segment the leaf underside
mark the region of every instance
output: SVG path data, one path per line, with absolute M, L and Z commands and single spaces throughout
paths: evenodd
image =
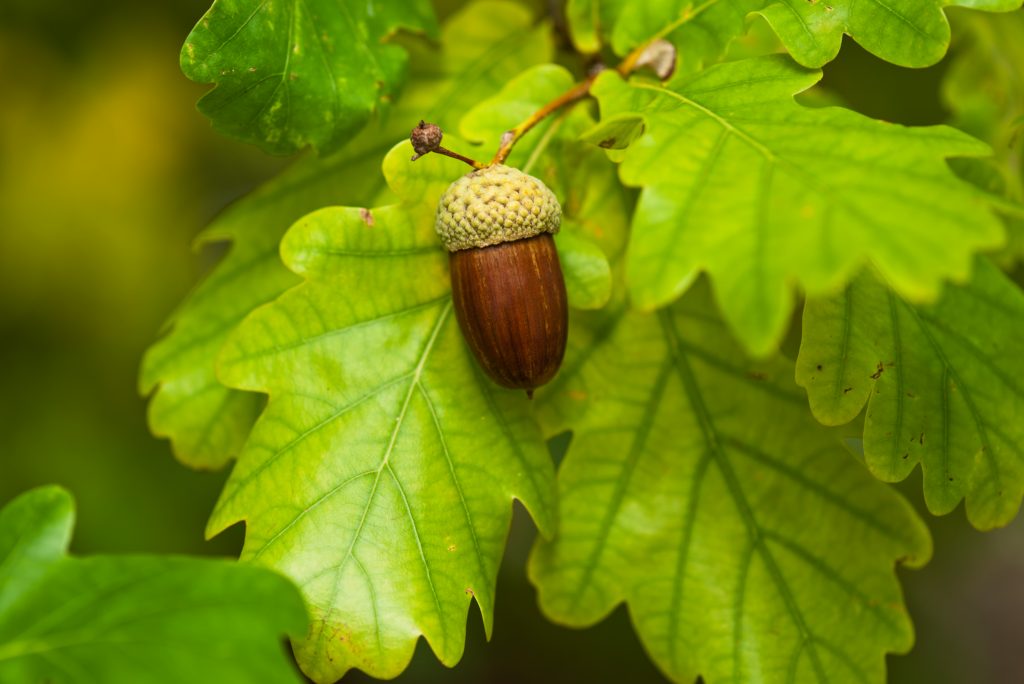
M 542 609 L 552 620 L 574 626 L 593 625 L 624 600 L 643 644 L 658 666 L 675 681 L 738 682 L 884 682 L 884 653 L 907 651 L 913 633 L 893 570 L 894 563 L 924 564 L 931 552 L 928 532 L 905 501 L 871 476 L 840 447 L 836 437 L 811 419 L 791 378 L 792 365 L 777 359 L 751 364 L 732 341 L 702 285 L 671 308 L 652 314 L 615 310 L 593 315 L 575 331 L 575 342 L 544 415 L 570 415 L 584 405 L 583 415 L 573 422 L 573 438 L 559 473 L 559 534 L 553 541 L 539 541 L 530 562 L 530 576 L 539 589 Z M 557 420 L 548 430 L 565 428 Z
M 958 14 L 955 26 L 959 40 L 943 82 L 943 101 L 952 114 L 952 125 L 991 144 L 994 154 L 993 158 L 974 160 L 959 160 L 956 171 L 985 190 L 1024 206 L 1024 70 L 1019 65 L 1024 63 L 1024 11 L 1006 15 Z M 1001 267 L 1010 270 L 1024 258 L 1024 215 L 1002 217 L 1007 229 L 1007 243 L 1001 251 L 991 255 Z
M 872 272 L 861 273 L 839 296 L 809 299 L 804 311 L 802 344 L 797 364 L 797 381 L 807 389 L 811 409 L 820 421 L 835 425 L 849 422 L 867 405 L 863 442 L 865 461 L 873 474 L 885 481 L 902 481 L 919 462 L 923 469 L 925 499 L 932 513 L 947 514 L 965 497 L 968 518 L 977 527 L 986 529 L 1009 523 L 1018 512 L 1024 488 L 1024 299 L 1024 293 L 985 259 L 978 259 L 974 278 L 964 286 L 948 286 L 934 306 L 914 306 L 899 298 Z

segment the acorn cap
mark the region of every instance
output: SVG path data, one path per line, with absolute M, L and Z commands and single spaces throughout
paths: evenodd
M 495 165 L 474 171 L 453 182 L 446 191 L 439 202 L 435 228 L 446 248 L 451 252 L 472 248 L 479 248 L 527 238 L 543 233 L 558 233 L 561 220 L 561 209 L 556 197 L 541 181 L 514 168 L 503 165 Z

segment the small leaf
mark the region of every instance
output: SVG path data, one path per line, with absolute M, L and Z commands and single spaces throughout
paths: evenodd
M 460 116 L 477 101 L 500 89 L 503 83 L 528 65 L 550 58 L 551 40 L 544 27 L 530 29 L 532 18 L 525 8 L 504 2 L 477 2 L 451 17 L 444 28 L 442 50 L 416 49 L 412 63 L 413 81 L 388 119 L 375 122 L 340 153 L 327 158 L 307 158 L 227 209 L 201 236 L 200 243 L 230 240 L 233 244 L 227 256 L 185 301 L 168 324 L 166 336 L 147 350 L 140 376 L 140 392 L 153 394 L 149 408 L 150 428 L 155 434 L 171 438 L 176 456 L 185 464 L 199 468 L 220 468 L 238 453 L 263 403 L 260 396 L 228 389 L 216 380 L 213 361 L 231 330 L 254 308 L 271 300 L 299 280 L 280 263 L 277 246 L 287 227 L 307 213 L 328 205 L 372 206 L 393 200 L 379 169 L 381 160 L 396 141 L 406 137 L 419 118 L 427 118 L 453 130 Z
M 488 142 L 500 138 L 501 134 L 525 120 L 543 105 L 552 100 L 573 86 L 575 82 L 573 75 L 563 67 L 555 64 L 542 64 L 523 71 L 508 82 L 502 88 L 474 106 L 461 119 L 459 129 L 464 137 L 477 142 Z M 544 137 L 545 132 L 553 125 L 554 118 L 547 118 L 539 123 L 537 128 L 529 134 L 535 143 Z M 515 150 L 524 160 L 529 157 L 521 146 Z
M 936 297 L 943 279 L 966 280 L 974 251 L 999 245 L 1004 231 L 980 194 L 955 176 L 946 165 L 946 157 L 988 155 L 988 146 L 948 127 L 909 128 L 872 120 L 840 108 L 809 108 L 796 104 L 791 96 L 817 82 L 821 73 L 805 70 L 784 57 L 772 56 L 723 64 L 665 88 L 604 73 L 592 87 L 606 119 L 637 113 L 646 120 L 646 132 L 621 157 L 620 176 L 626 184 L 643 188 L 634 218 L 627 267 L 631 294 L 637 306 L 647 310 L 666 305 L 684 291 L 702 269 L 711 275 L 726 319 L 751 351 L 762 355 L 774 350 L 786 327 L 793 305 L 793 283 L 815 293 L 837 288 L 870 258 L 903 296 L 919 301 Z
M 610 267 L 607 259 L 598 245 L 581 234 L 581 229 L 568 221 L 564 221 L 562 231 L 555 237 L 565 279 L 569 304 L 576 309 L 599 309 L 607 303 L 611 294 L 612 280 Z
M 231 337 L 220 358 L 221 377 L 229 386 L 270 394 L 268 407 L 257 423 L 211 519 L 210 534 L 244 519 L 247 529 L 243 558 L 278 569 L 299 583 L 314 620 L 308 635 L 294 644 L 301 668 L 317 682 L 334 682 L 353 666 L 377 677 L 394 677 L 406 667 L 422 634 L 444 664 L 454 666 L 464 650 L 467 606 L 476 599 L 488 634 L 492 627 L 496 578 L 511 518 L 511 499 L 521 499 L 544 533 L 551 532 L 554 488 L 552 467 L 540 431 L 530 416 L 525 395 L 498 390 L 481 375 L 467 349 L 452 312 L 446 256 L 433 230 L 433 216 L 440 191 L 464 168 L 451 159 L 432 154 L 410 164 L 411 147 L 407 141 L 395 147 L 383 163 L 396 193 L 415 192 L 404 204 L 374 209 L 327 208 L 305 217 L 290 230 L 282 245 L 283 258 L 305 282 L 250 315 Z
M 809 299 L 804 312 L 803 338 L 797 365 L 797 382 L 806 388 L 812 411 L 819 420 L 832 426 L 849 422 L 868 404 L 864 430 L 864 457 L 870 471 L 884 481 L 901 481 L 920 461 L 924 477 L 925 499 L 932 513 L 946 514 L 966 497 L 968 518 L 977 528 L 986 529 L 1009 523 L 1018 511 L 1024 491 L 1024 327 L 1024 293 L 985 259 L 978 259 L 973 280 L 963 286 L 947 286 L 941 299 L 932 306 L 912 306 L 893 293 L 874 274 L 863 272 L 841 295 Z
M 353 3 L 322 0 L 216 0 L 188 37 L 181 53 L 181 68 L 187 77 L 197 82 L 218 84 L 198 102 L 200 110 L 212 119 L 219 132 L 256 144 L 272 154 L 290 154 L 310 145 L 326 153 L 338 149 L 381 105 L 391 100 L 404 80 L 407 56 L 402 48 L 384 43 L 400 27 L 436 34 L 436 21 L 428 0 L 397 3 L 381 0 Z
M 733 342 L 702 283 L 677 304 L 651 315 L 621 308 L 579 318 L 565 366 L 540 410 L 549 432 L 563 428 L 563 417 L 575 414 L 572 442 L 559 471 L 559 532 L 552 541 L 538 540 L 528 567 L 544 612 L 557 622 L 581 628 L 603 619 L 621 602 L 627 603 L 633 624 L 647 652 L 672 680 L 686 684 L 701 676 L 704 682 L 884 682 L 886 652 L 906 652 L 914 637 L 893 569 L 894 563 L 923 564 L 931 553 L 927 530 L 909 505 L 892 490 L 876 481 L 839 446 L 838 438 L 809 419 L 792 379 L 792 364 L 779 359 L 751 364 Z
M 587 131 L 581 136 L 582 140 L 606 149 L 625 149 L 644 133 L 645 125 L 644 116 L 634 113 L 626 113 L 606 118 Z
M 65 555 L 73 524 L 73 503 L 66 491 L 54 486 L 35 489 L 19 497 L 0 510 L 0 680 L 12 684 L 20 682 L 170 684 L 193 681 L 236 683 L 299 681 L 288 656 L 279 644 L 282 633 L 299 633 L 306 623 L 305 612 L 296 588 L 274 573 L 228 561 L 156 556 L 100 556 L 77 558 Z

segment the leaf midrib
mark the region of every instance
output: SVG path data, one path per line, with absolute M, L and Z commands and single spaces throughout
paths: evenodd
M 633 476 L 657 417 L 662 397 L 666 390 L 672 369 L 672 358 L 667 349 L 665 357 L 661 362 L 657 377 L 642 415 L 640 424 L 635 431 L 630 450 L 623 462 L 610 500 L 607 505 L 599 530 L 595 536 L 596 542 L 583 566 L 583 571 L 570 600 L 571 611 L 577 610 L 596 570 L 600 560 L 607 546 L 612 527 L 625 499 Z
M 397 476 L 390 467 L 390 460 L 414 393 L 420 382 L 427 360 L 452 309 L 452 304 L 450 299 L 442 309 L 422 352 L 411 379 L 410 384 L 382 459 L 376 470 L 376 474 L 359 522 L 343 558 L 335 570 L 336 577 L 340 577 L 348 560 L 354 556 L 354 550 L 369 516 L 369 512 L 378 489 L 382 472 L 387 468 L 397 484 Z M 442 642 L 446 640 L 443 614 L 438 595 L 415 523 L 413 523 L 413 530 L 420 556 L 438 615 Z M 339 585 L 336 580 L 328 606 L 328 611 L 333 611 Z M 319 639 L 322 645 L 326 624 L 326 619 L 321 624 Z M 403 490 L 402 494 L 409 516 L 413 515 Z
M 667 341 L 674 352 L 676 368 L 692 409 L 698 420 L 707 448 L 719 470 L 748 532 L 750 542 L 757 550 L 783 601 L 801 637 L 801 643 L 796 655 L 806 648 L 819 681 L 827 681 L 817 648 L 815 638 L 810 630 L 782 573 L 771 551 L 765 543 L 764 535 L 738 478 L 727 458 L 710 412 L 704 401 L 701 389 L 685 352 L 679 342 L 681 338 L 669 313 L 663 310 L 659 315 Z

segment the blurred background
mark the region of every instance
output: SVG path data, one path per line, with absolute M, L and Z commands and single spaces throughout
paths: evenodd
M 241 530 L 237 527 L 211 542 L 203 541 L 203 526 L 227 473 L 197 473 L 176 464 L 166 443 L 152 438 L 145 427 L 145 401 L 136 394 L 139 358 L 175 305 L 218 257 L 216 250 L 195 254 L 190 241 L 220 208 L 284 166 L 285 162 L 216 135 L 193 105 L 205 88 L 187 81 L 178 70 L 178 52 L 185 35 L 210 3 L 206 0 L 165 0 L 157 4 L 116 0 L 4 0 L 0 5 L 0 368 L 0 505 L 32 486 L 54 482 L 67 486 L 77 498 L 79 519 L 72 548 L 77 552 L 160 552 L 231 555 L 241 547 Z M 960 509 L 941 519 L 927 517 L 936 541 L 935 560 L 922 571 L 900 572 L 919 637 L 910 656 L 889 658 L 892 683 L 973 684 L 1024 682 L 1024 520 L 985 535 L 970 530 Z M 574 632 L 542 620 L 523 569 L 534 531 L 519 510 L 500 582 L 494 640 L 486 644 L 478 614 L 471 612 L 466 656 L 456 670 L 444 670 L 421 642 L 413 666 L 399 682 L 664 682 L 647 661 L 622 609 L 592 630 Z M 947 120 L 938 89 L 947 63 L 918 72 L 883 64 L 847 40 L 839 59 L 826 69 L 825 89 L 867 115 L 905 123 L 926 124 Z M 917 475 L 900 487 L 923 510 Z M 369 681 L 356 672 L 345 681 Z

